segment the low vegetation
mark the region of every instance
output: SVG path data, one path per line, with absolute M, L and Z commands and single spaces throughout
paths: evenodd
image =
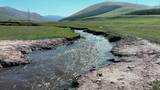
M 69 38 L 76 37 L 78 34 L 75 33 L 68 28 L 60 28 L 52 26 L 0 26 L 0 40 L 27 40 L 42 39 L 58 38 Z
M 160 81 L 157 80 L 153 82 L 152 85 L 152 90 L 160 90 Z
M 142 16 L 125 16 L 114 18 L 101 18 L 99 21 L 99 18 L 96 18 L 93 20 L 78 21 L 66 22 L 68 21 L 60 23 L 61 25 L 66 26 L 70 26 L 80 28 L 87 28 L 91 30 L 104 32 L 107 33 L 112 33 L 123 36 L 129 36 L 138 37 L 150 40 L 155 42 L 160 43 L 160 24 L 159 26 L 160 20 L 160 16 L 146 16 L 140 15 Z

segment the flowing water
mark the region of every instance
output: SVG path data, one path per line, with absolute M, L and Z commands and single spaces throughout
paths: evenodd
M 94 35 L 81 31 L 77 30 L 79 31 L 74 31 L 80 34 L 83 38 L 79 39 L 81 40 L 76 41 L 72 44 L 61 46 L 55 49 L 44 51 L 35 51 L 27 55 L 31 60 L 31 64 L 30 64 L 23 66 L 14 67 L 0 70 L 0 90 L 66 90 L 71 89 L 70 87 L 72 80 L 72 78 L 76 75 L 78 75 L 86 72 L 93 67 L 99 68 L 104 66 L 110 63 L 108 60 L 112 58 L 112 54 L 110 52 L 111 48 L 112 50 L 112 45 L 102 36 L 98 36 Z

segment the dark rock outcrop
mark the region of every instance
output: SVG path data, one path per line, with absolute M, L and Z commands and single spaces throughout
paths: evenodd
M 109 42 L 116 42 L 121 40 L 122 38 L 119 36 L 109 35 L 108 38 Z

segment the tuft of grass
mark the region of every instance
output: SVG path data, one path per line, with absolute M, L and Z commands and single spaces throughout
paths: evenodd
M 59 38 L 72 38 L 77 36 L 79 35 L 73 32 L 73 31 L 68 28 L 62 28 L 51 26 L 0 26 L 0 40 L 28 40 L 43 39 Z
M 160 90 L 160 81 L 156 80 L 153 82 L 152 83 L 152 90 Z

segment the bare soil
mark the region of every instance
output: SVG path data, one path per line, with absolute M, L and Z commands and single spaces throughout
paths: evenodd
M 146 40 L 139 39 L 133 40 L 127 39 L 123 39 L 123 40 L 116 42 L 114 46 L 112 51 L 115 56 L 115 58 L 111 61 L 116 62 L 110 65 L 95 71 L 93 71 L 81 76 L 78 81 L 80 85 L 78 89 L 79 90 L 151 90 L 152 87 L 151 84 L 154 80 L 160 80 L 160 45 L 158 44 L 152 43 Z

